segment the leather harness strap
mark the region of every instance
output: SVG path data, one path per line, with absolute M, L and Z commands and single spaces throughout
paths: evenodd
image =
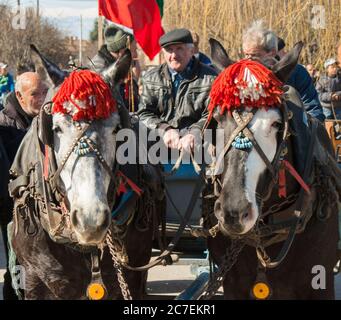
M 244 118 L 240 115 L 236 109 L 232 111 L 232 115 L 237 124 L 237 128 L 232 133 L 222 152 L 219 156 L 217 161 L 214 175 L 217 176 L 217 172 L 226 154 L 229 150 L 234 140 L 241 131 L 249 139 L 261 158 L 264 162 L 272 177 L 270 182 L 268 192 L 264 194 L 267 199 L 271 194 L 273 185 L 277 183 L 278 177 L 278 170 L 283 160 L 283 151 L 286 147 L 289 129 L 289 123 L 288 110 L 285 100 L 282 103 L 282 114 L 284 122 L 283 134 L 282 139 L 278 147 L 272 163 L 268 159 L 262 149 L 257 142 L 248 125 L 251 122 L 253 114 L 258 110 L 251 112 Z M 295 207 L 294 211 L 295 217 L 285 224 L 286 227 L 290 227 L 288 236 L 283 245 L 277 257 L 272 261 L 266 254 L 263 247 L 259 246 L 256 249 L 258 258 L 263 266 L 267 268 L 275 268 L 284 260 L 294 240 L 298 225 L 302 220 L 301 212 L 305 193 L 307 188 L 302 187 L 305 183 L 301 184 L 301 188 L 299 194 L 298 198 L 295 203 Z M 307 181 L 312 166 L 314 145 L 317 127 L 317 123 L 313 122 L 311 137 L 307 155 L 304 173 L 302 181 Z M 267 235 L 271 235 L 272 232 L 269 233 L 269 227 L 266 225 Z
M 244 135 L 251 141 L 253 146 L 256 150 L 263 161 L 266 165 L 268 169 L 271 173 L 273 178 L 275 178 L 275 171 L 273 166 L 265 154 L 262 149 L 259 145 L 254 137 L 254 136 L 250 130 L 246 125 L 245 128 L 243 130 Z M 242 124 L 243 122 L 239 114 L 235 109 L 232 114 L 237 124 Z
M 247 116 L 243 119 L 242 120 L 239 116 L 239 122 L 237 122 L 237 127 L 232 133 L 228 141 L 225 145 L 223 150 L 224 151 L 219 154 L 215 167 L 214 176 L 218 175 L 219 170 L 223 160 L 225 156 L 229 150 L 232 144 L 232 143 L 238 135 L 238 134 L 244 130 L 251 121 L 253 117 L 253 113 L 251 112 L 247 114 Z M 233 113 L 238 113 L 235 109 Z
M 201 173 L 196 184 L 189 204 L 186 211 L 183 221 L 180 225 L 174 237 L 169 244 L 166 250 L 161 253 L 155 260 L 143 266 L 137 267 L 132 267 L 124 263 L 121 264 L 127 269 L 134 271 L 142 271 L 147 270 L 159 264 L 171 254 L 179 240 L 193 211 L 196 201 L 200 194 L 204 181 L 203 173 Z M 47 189 L 48 182 L 55 190 L 57 187 L 57 181 L 66 163 L 77 144 L 89 128 L 92 123 L 88 123 L 82 128 L 69 149 L 61 164 L 51 178 L 43 181 L 44 191 L 44 196 L 47 208 L 49 228 L 50 231 L 55 229 L 55 227 L 51 225 L 52 213 L 49 203 L 50 196 Z M 113 180 L 117 179 L 116 173 L 120 174 L 139 196 L 143 191 L 139 188 L 121 173 L 118 170 L 117 161 L 116 163 L 114 172 L 110 167 L 94 144 L 90 139 L 85 138 L 90 148 L 95 154 L 98 159 Z M 42 152 L 39 152 L 41 164 L 43 164 Z M 41 149 L 37 133 L 37 142 L 40 151 Z M 201 171 L 199 165 L 196 165 L 196 170 Z
M 180 225 L 174 237 L 168 245 L 165 251 L 162 252 L 159 256 L 149 263 L 143 266 L 137 267 L 132 267 L 128 265 L 124 264 L 123 265 L 126 269 L 134 271 L 144 271 L 149 269 L 157 265 L 158 265 L 172 253 L 180 238 L 191 216 L 193 209 L 198 198 L 201 192 L 203 186 L 205 182 L 204 174 L 202 169 L 201 172 L 196 183 L 191 197 L 184 216 Z
M 90 126 L 90 123 L 84 126 L 77 135 L 74 141 L 70 147 L 67 153 L 63 159 L 60 166 L 58 167 L 56 171 L 53 175 L 49 180 L 50 184 L 53 189 L 57 186 L 57 182 L 61 172 L 65 166 L 67 161 L 74 150 L 79 141 L 84 135 Z
M 263 267 L 268 268 L 275 268 L 283 261 L 287 254 L 292 244 L 295 237 L 297 228 L 303 216 L 301 216 L 305 190 L 302 186 L 299 192 L 298 198 L 295 204 L 295 211 L 294 209 L 295 216 L 293 221 L 291 221 L 291 225 L 288 236 L 280 251 L 280 252 L 273 262 L 270 258 L 264 255 L 264 251 L 260 248 L 256 248 L 257 255 Z M 313 120 L 312 125 L 311 137 L 305 163 L 305 167 L 303 177 L 303 181 L 307 181 L 311 171 L 311 167 L 313 162 L 313 153 L 315 140 L 316 136 L 317 126 L 317 122 Z

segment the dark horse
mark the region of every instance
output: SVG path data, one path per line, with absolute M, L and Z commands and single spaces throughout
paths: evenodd
M 129 128 L 130 122 L 114 86 L 126 77 L 131 63 L 131 55 L 129 50 L 114 64 L 99 75 L 87 70 L 78 70 L 68 74 L 42 56 L 35 47 L 31 45 L 37 70 L 50 84 L 50 89 L 40 116 L 35 119 L 18 152 L 11 170 L 13 178 L 10 188 L 15 204 L 13 223 L 10 229 L 11 245 L 26 279 L 22 284 L 25 299 L 97 299 L 105 298 L 112 299 L 130 298 L 126 283 L 133 299 L 141 299 L 145 290 L 146 272 L 128 270 L 121 265 L 135 267 L 145 265 L 150 261 L 153 238 L 159 224 L 157 214 L 161 190 L 159 168 L 147 165 L 130 165 L 129 169 L 116 163 L 117 136 L 119 128 Z
M 229 268 L 234 263 L 225 258 L 226 251 L 230 255 L 242 248 L 232 269 L 227 273 L 223 283 L 225 299 L 271 298 L 276 299 L 334 299 L 334 281 L 333 270 L 338 258 L 338 205 L 341 195 L 341 173 L 335 161 L 329 139 L 322 125 L 316 120 L 307 115 L 298 94 L 292 87 L 281 86 L 280 102 L 277 107 L 261 108 L 253 108 L 243 103 L 237 108 L 232 108 L 227 112 L 219 112 L 219 107 L 215 107 L 214 116 L 218 129 L 224 130 L 225 150 L 216 163 L 224 167 L 216 178 L 222 187 L 218 190 L 213 213 L 206 216 L 206 228 L 212 228 L 215 224 L 219 230 L 217 237 L 208 239 L 209 250 L 215 262 L 219 267 Z M 273 65 L 270 76 L 285 82 L 290 73 L 296 65 L 303 43 L 298 43 L 282 60 Z M 225 68 L 234 66 L 223 47 L 217 41 L 211 40 L 212 56 L 217 64 Z

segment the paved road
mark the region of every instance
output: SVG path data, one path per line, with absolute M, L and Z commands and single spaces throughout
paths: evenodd
M 172 299 L 189 286 L 195 278 L 190 271 L 190 266 L 186 265 L 174 265 L 165 267 L 159 266 L 154 268 L 149 272 L 147 289 L 150 299 Z M 2 238 L 0 235 L 0 300 L 3 300 L 2 293 L 3 281 L 3 277 L 5 265 L 5 257 L 2 240 Z M 340 274 L 335 278 L 336 286 L 336 298 L 341 301 L 341 276 Z M 220 291 L 217 298 L 219 298 L 221 293 Z

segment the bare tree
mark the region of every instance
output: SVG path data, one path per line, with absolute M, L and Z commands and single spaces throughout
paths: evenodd
M 69 55 L 63 33 L 54 25 L 45 19 L 38 16 L 35 9 L 31 8 L 26 9 L 25 29 L 22 29 L 13 27 L 12 23 L 16 13 L 13 12 L 9 5 L 4 4 L 0 6 L 0 15 L 2 19 L 0 37 L 0 61 L 6 61 L 14 72 L 20 66 L 31 63 L 29 44 L 34 43 L 45 55 L 58 64 L 66 67 Z

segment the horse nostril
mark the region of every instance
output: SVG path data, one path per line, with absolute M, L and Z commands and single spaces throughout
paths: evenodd
M 247 212 L 242 215 L 242 219 L 247 219 L 249 215 L 249 213 Z
M 106 227 L 110 224 L 111 212 L 107 209 L 103 211 L 103 214 L 102 214 L 100 219 L 97 224 L 99 228 L 100 227 Z

